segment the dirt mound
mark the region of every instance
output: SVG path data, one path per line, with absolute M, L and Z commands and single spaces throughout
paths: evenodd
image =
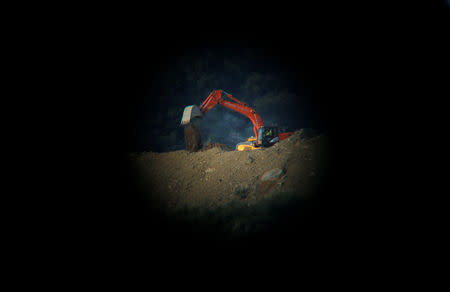
M 218 148 L 224 151 L 230 151 L 234 150 L 230 148 L 224 144 L 220 143 L 210 143 L 208 144 L 199 151 L 205 151 L 214 148 Z
M 158 153 L 153 152 L 135 153 L 130 155 L 133 168 L 143 184 L 151 192 L 162 200 L 167 206 L 178 207 L 185 205 L 199 205 L 214 206 L 226 203 L 240 197 L 235 195 L 236 188 L 243 188 L 247 190 L 246 202 L 250 204 L 267 195 L 276 186 L 276 190 L 289 192 L 302 190 L 302 197 L 307 195 L 306 189 L 318 181 L 327 168 L 328 148 L 328 138 L 324 136 L 317 136 L 310 138 L 302 138 L 302 129 L 290 137 L 270 147 L 249 151 L 232 151 L 225 145 L 218 143 L 209 144 L 198 152 L 191 152 L 186 150 Z M 275 169 L 281 169 L 280 176 L 273 180 L 263 180 L 266 173 Z M 198 140 L 193 139 L 195 143 L 190 145 L 198 147 Z
M 272 209 L 273 204 L 300 199 L 304 200 L 310 198 L 325 180 L 329 166 L 329 144 L 328 137 L 322 135 L 306 138 L 301 129 L 290 137 L 268 148 L 242 152 L 233 150 L 220 143 L 209 144 L 200 151 L 194 152 L 187 150 L 160 153 L 150 152 L 129 154 L 131 165 L 134 170 L 133 174 L 139 182 L 140 187 L 152 204 L 159 203 L 164 210 L 171 214 L 188 214 L 188 210 L 198 210 L 190 213 L 207 212 L 211 214 L 221 214 L 226 217 L 217 220 L 233 226 L 249 222 L 257 225 L 272 216 L 265 213 Z M 200 142 L 194 138 L 189 145 L 194 149 L 198 148 Z M 233 218 L 236 210 L 240 210 L 238 217 Z M 247 221 L 242 218 L 243 214 L 250 216 Z M 243 212 L 248 209 L 248 213 Z

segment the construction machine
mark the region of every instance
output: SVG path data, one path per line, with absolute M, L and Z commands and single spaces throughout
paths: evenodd
M 185 107 L 180 125 L 188 125 L 195 119 L 202 117 L 215 106 L 218 104 L 235 111 L 249 118 L 253 124 L 254 136 L 249 137 L 245 142 L 238 143 L 236 146 L 236 150 L 241 151 L 260 149 L 264 147 L 269 147 L 280 141 L 285 139 L 294 134 L 294 132 L 279 133 L 278 127 L 274 126 L 269 127 L 265 126 L 259 114 L 245 103 L 237 99 L 230 94 L 222 90 L 213 90 L 200 106 L 192 105 Z

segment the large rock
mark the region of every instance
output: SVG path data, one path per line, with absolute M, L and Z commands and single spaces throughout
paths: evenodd
M 278 178 L 283 174 L 283 170 L 279 168 L 275 168 L 275 169 L 270 170 L 264 173 L 261 178 L 261 181 L 265 181 L 274 180 Z

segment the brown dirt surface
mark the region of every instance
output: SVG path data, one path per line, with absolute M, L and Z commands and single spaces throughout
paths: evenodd
M 302 130 L 298 130 L 290 137 L 268 148 L 241 152 L 230 149 L 218 143 L 208 145 L 200 151 L 192 152 L 186 150 L 158 153 L 153 152 L 129 153 L 129 159 L 140 187 L 145 191 L 152 200 L 161 203 L 162 207 L 168 210 L 180 210 L 184 208 L 205 208 L 211 210 L 237 203 L 241 206 L 252 206 L 263 200 L 272 199 L 277 200 L 287 195 L 306 199 L 310 197 L 320 184 L 324 182 L 329 164 L 329 137 L 322 135 L 303 139 Z M 267 172 L 278 168 L 282 170 L 274 180 L 262 181 L 261 177 Z
M 224 151 L 230 151 L 234 150 L 230 148 L 224 144 L 220 143 L 210 143 L 201 149 L 199 150 L 201 151 L 205 151 L 216 147 Z

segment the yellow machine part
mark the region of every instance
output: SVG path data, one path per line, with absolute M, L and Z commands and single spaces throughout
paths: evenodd
M 256 147 L 254 146 L 257 139 L 255 137 L 251 136 L 252 137 L 247 138 L 247 141 L 240 143 L 236 145 L 236 150 L 239 151 L 245 151 L 252 150 L 261 149 L 261 147 Z
M 254 150 L 262 148 L 260 147 L 254 147 L 253 145 L 249 145 L 241 144 L 242 145 L 238 145 L 237 148 L 238 151 L 243 151 Z

